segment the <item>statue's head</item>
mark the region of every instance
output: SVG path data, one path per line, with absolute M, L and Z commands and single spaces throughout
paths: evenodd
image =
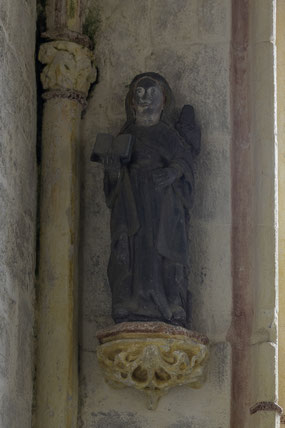
M 163 108 L 164 102 L 164 96 L 163 89 L 156 80 L 147 77 L 143 77 L 137 82 L 133 96 L 132 103 L 133 110 L 135 111 L 136 121 L 137 124 L 146 126 L 155 124 L 159 122 Z
M 156 73 L 148 72 L 136 76 L 131 83 L 129 89 L 126 99 L 127 123 L 136 123 L 140 125 L 149 126 L 155 124 L 161 120 L 170 123 L 171 121 L 171 116 L 174 105 L 173 95 L 167 81 L 160 75 Z

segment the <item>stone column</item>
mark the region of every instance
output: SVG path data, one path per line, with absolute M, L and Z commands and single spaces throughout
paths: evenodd
M 41 80 L 45 91 L 43 95 L 45 102 L 43 115 L 40 218 L 40 252 L 38 306 L 37 399 L 36 406 L 36 428 L 70 428 L 76 426 L 77 418 L 77 259 L 78 182 L 78 144 L 81 113 L 90 85 L 96 79 L 92 53 L 88 48 L 89 39 L 67 28 L 52 30 L 43 36 L 49 41 L 40 46 L 39 61 L 44 64 Z M 66 4 L 55 0 L 48 5 L 54 4 Z M 71 22 L 75 27 L 76 17 L 72 17 Z
M 285 101 L 284 97 L 285 89 L 285 58 L 284 54 L 285 46 L 285 32 L 284 28 L 285 22 L 285 3 L 281 0 L 277 0 L 277 26 L 276 30 L 277 52 L 277 124 L 278 146 L 278 205 L 279 203 L 278 212 L 279 234 L 279 249 L 278 253 L 279 261 L 279 326 L 278 337 L 279 359 L 278 375 L 279 381 L 279 403 L 283 410 L 283 414 L 281 418 L 281 425 L 285 425 L 285 362 L 284 358 L 285 348 Z

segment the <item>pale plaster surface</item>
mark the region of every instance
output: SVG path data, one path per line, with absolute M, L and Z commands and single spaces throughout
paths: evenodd
M 279 334 L 278 338 L 279 354 L 279 403 L 281 407 L 285 408 L 285 323 L 285 235 L 285 218 L 284 214 L 285 210 L 285 102 L 284 98 L 285 84 L 285 60 L 284 56 L 285 42 L 284 28 L 285 22 L 285 2 L 278 0 L 277 3 L 277 87 L 277 121 L 278 149 L 278 182 L 279 190 L 278 194 L 279 208 L 279 252 L 279 326 Z
M 210 357 L 207 384 L 199 390 L 193 390 L 186 386 L 172 389 L 166 396 L 162 397 L 155 412 L 146 410 L 145 398 L 143 393 L 129 388 L 116 390 L 107 385 L 102 376 L 101 370 L 93 352 L 81 352 L 81 401 L 83 405 L 79 421 L 79 427 L 114 428 L 124 428 L 128 426 L 139 428 L 148 428 L 152 427 L 163 428 L 182 428 L 186 427 L 201 428 L 207 427 L 216 428 L 230 427 L 228 410 L 225 406 L 225 400 L 228 400 L 231 366 L 229 345 L 224 343 L 218 343 L 210 347 Z
M 80 427 L 122 427 L 128 425 L 136 427 L 197 427 L 226 428 L 230 426 L 230 404 L 231 384 L 230 380 L 231 352 L 226 337 L 231 321 L 231 266 L 230 137 L 230 89 L 229 72 L 230 4 L 227 0 L 214 1 L 210 0 L 147 1 L 143 2 L 108 0 L 98 0 L 97 4 L 101 18 L 100 28 L 97 34 L 95 56 L 99 71 L 98 81 L 89 99 L 89 104 L 82 123 L 81 203 L 80 290 Z M 212 343 L 209 376 L 209 380 L 200 391 L 192 391 L 185 387 L 171 391 L 168 396 L 162 399 L 156 412 L 146 412 L 139 393 L 127 390 L 114 391 L 105 384 L 96 359 L 96 330 L 111 324 L 111 298 L 106 275 L 110 243 L 109 228 L 109 212 L 105 205 L 103 193 L 103 171 L 100 165 L 92 164 L 89 160 L 93 143 L 98 132 L 118 133 L 125 120 L 124 99 L 127 92 L 127 86 L 135 75 L 145 71 L 155 71 L 165 76 L 174 92 L 179 109 L 186 103 L 193 104 L 202 132 L 202 151 L 195 165 L 196 175 L 196 191 L 195 202 L 191 215 L 190 242 L 192 270 L 188 284 L 193 296 L 193 319 L 192 328 L 208 336 Z
M 278 307 L 277 282 L 278 278 L 277 265 L 277 218 L 276 211 L 277 197 L 276 193 L 277 189 L 276 115 L 275 80 L 276 76 L 275 63 L 275 1 L 255 0 L 250 3 L 250 73 L 251 124 L 252 160 L 254 171 L 254 188 L 253 199 L 255 216 L 253 225 L 254 229 L 254 249 L 255 255 L 253 263 L 254 305 L 254 316 L 251 343 L 251 364 L 252 368 L 251 385 L 251 405 L 261 401 L 278 402 L 278 349 L 277 345 Z M 249 416 L 246 427 L 278 427 L 280 423 L 280 417 L 274 412 L 266 412 L 262 411 L 257 415 Z
M 34 62 L 36 7 L 35 1 L 9 0 L 2 0 L 0 6 L 0 158 L 0 329 L 0 428 L 31 428 L 33 361 L 34 289 L 35 255 L 36 196 L 37 178 L 36 155 L 36 95 Z
M 254 428 L 258 427 L 259 428 L 279 428 L 283 426 L 284 425 L 280 425 L 280 416 L 274 412 L 262 411 L 252 415 L 251 414 L 252 423 L 252 427 Z
M 272 1 L 263 1 L 260 8 L 260 1 L 251 2 L 251 32 L 250 37 L 251 87 L 250 91 L 251 99 L 251 128 L 253 147 L 252 159 L 255 173 L 255 188 L 254 197 L 255 217 L 254 221 L 255 235 L 255 258 L 254 272 L 256 308 L 253 336 L 261 331 L 267 331 L 268 341 L 276 342 L 277 325 L 276 310 L 276 298 L 277 300 L 275 263 L 276 257 L 276 223 L 277 219 L 275 214 L 276 190 L 276 141 L 275 78 L 275 41 L 274 22 L 275 12 Z

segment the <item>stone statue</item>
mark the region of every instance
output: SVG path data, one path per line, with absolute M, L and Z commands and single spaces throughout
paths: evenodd
M 126 99 L 127 120 L 116 140 L 105 134 L 97 137 L 91 159 L 104 162 L 104 189 L 107 205 L 111 211 L 111 253 L 108 268 L 108 276 L 112 294 L 112 317 L 116 323 L 139 321 L 163 321 L 170 324 L 186 326 L 188 301 L 187 274 L 189 268 L 188 245 L 188 211 L 192 205 L 194 193 L 193 158 L 200 151 L 200 131 L 195 122 L 193 106 L 184 106 L 178 120 L 175 121 L 174 99 L 167 81 L 159 74 L 149 72 L 136 76 L 131 83 Z M 100 153 L 99 147 L 104 139 L 105 154 Z
M 148 409 L 156 409 L 159 400 L 170 388 L 182 385 L 188 385 L 193 388 L 200 388 L 205 381 L 209 356 L 209 341 L 207 337 L 185 328 L 189 310 L 187 280 L 188 266 L 188 221 L 194 193 L 193 158 L 200 151 L 200 129 L 196 126 L 193 107 L 187 105 L 183 107 L 179 119 L 175 120 L 174 100 L 170 87 L 163 77 L 155 73 L 145 73 L 135 77 L 131 83 L 126 99 L 127 120 L 117 138 L 107 134 L 98 134 L 90 160 L 104 163 L 104 188 L 107 204 L 111 211 L 111 253 L 108 268 L 108 276 L 112 294 L 112 315 L 116 324 L 105 328 L 96 334 L 98 340 L 97 357 L 107 383 L 114 387 L 131 387 L 146 393 Z

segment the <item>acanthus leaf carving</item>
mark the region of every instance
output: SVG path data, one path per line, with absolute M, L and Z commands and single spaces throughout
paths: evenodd
M 76 43 L 68 41 L 52 41 L 47 43 L 42 44 L 39 51 L 39 61 L 45 65 L 41 75 L 41 81 L 45 90 L 74 90 L 86 96 L 91 85 L 96 79 L 96 70 L 94 62 L 94 56 L 92 51 L 85 47 Z
M 100 345 L 97 351 L 97 355 L 100 365 L 103 370 L 106 381 L 113 387 L 132 387 L 142 391 L 147 394 L 148 400 L 147 407 L 150 409 L 155 409 L 159 399 L 162 395 L 166 394 L 170 388 L 182 385 L 188 385 L 193 388 L 200 388 L 205 381 L 206 369 L 209 353 L 208 346 L 195 339 L 187 338 L 180 338 L 170 335 L 169 338 L 155 337 L 148 337 L 133 336 L 128 338 L 128 334 L 124 334 L 125 337 L 116 340 L 112 340 Z

